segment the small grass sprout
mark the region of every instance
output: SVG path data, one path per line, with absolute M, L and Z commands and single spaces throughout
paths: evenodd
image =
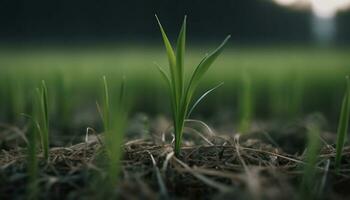
M 107 79 L 104 75 L 103 78 L 103 101 L 102 108 L 97 104 L 103 123 L 104 130 L 105 136 L 104 142 L 107 155 L 107 164 L 106 168 L 107 172 L 107 182 L 104 182 L 107 184 L 105 190 L 106 194 L 113 195 L 113 189 L 118 180 L 118 177 L 120 169 L 120 160 L 122 156 L 122 146 L 124 135 L 125 126 L 127 118 L 127 113 L 125 97 L 125 78 L 123 78 L 122 82 L 119 89 L 119 93 L 116 99 L 111 97 L 115 97 L 110 93 L 110 91 Z M 115 102 L 115 104 L 111 105 L 111 102 Z
M 319 123 L 315 121 L 316 122 L 310 122 L 307 126 L 308 142 L 306 154 L 305 159 L 305 165 L 303 170 L 303 174 L 302 181 L 300 185 L 300 199 L 310 200 L 315 198 L 316 191 L 315 182 L 316 175 L 317 169 L 316 167 L 320 150 L 321 145 L 320 140 L 320 132 L 321 132 Z
M 42 80 L 40 88 L 36 88 L 37 96 L 37 105 L 36 107 L 37 111 L 35 114 L 35 119 L 38 131 L 40 136 L 41 144 L 44 156 L 44 157 L 47 161 L 49 157 L 49 124 L 48 103 L 48 94 L 46 84 L 44 80 Z
M 186 38 L 186 15 L 184 18 L 182 26 L 179 34 L 177 39 L 176 52 L 174 50 L 157 16 L 156 17 L 157 21 L 161 32 L 167 55 L 169 64 L 170 72 L 170 76 L 160 67 L 158 67 L 163 77 L 166 81 L 168 85 L 170 91 L 171 97 L 171 103 L 173 116 L 173 120 L 175 136 L 175 154 L 178 155 L 180 154 L 181 143 L 184 126 L 185 121 L 188 115 L 193 108 L 190 109 L 190 105 L 192 101 L 195 92 L 200 81 L 209 68 L 220 54 L 224 47 L 230 37 L 230 35 L 223 41 L 219 47 L 210 54 L 205 55 L 205 56 L 196 68 L 191 76 L 187 85 L 185 83 L 184 66 L 184 62 Z M 199 102 L 204 98 L 199 98 L 198 102 L 194 103 L 194 108 Z M 205 93 L 203 96 L 207 95 L 209 93 Z
M 340 167 L 341 161 L 343 148 L 345 143 L 346 143 L 347 137 L 349 118 L 350 106 L 350 81 L 348 76 L 346 76 L 346 88 L 342 103 L 339 120 L 337 132 L 336 152 L 335 165 L 336 172 L 337 170 L 338 172 Z

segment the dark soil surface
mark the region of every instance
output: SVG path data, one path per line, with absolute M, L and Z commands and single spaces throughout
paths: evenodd
M 303 173 L 305 149 L 304 128 L 302 124 L 279 130 L 285 136 L 275 137 L 272 130 L 268 132 L 258 131 L 248 135 L 233 134 L 229 136 L 225 134 L 201 133 L 186 135 L 181 154 L 175 158 L 171 141 L 173 139 L 155 135 L 147 138 L 133 139 L 128 139 L 123 146 L 124 152 L 119 183 L 115 190 L 119 199 L 286 199 L 300 199 L 299 192 Z M 103 190 L 91 181 L 96 176 L 103 177 L 105 172 L 100 168 L 98 154 L 103 150 L 103 134 L 92 135 L 83 142 L 71 146 L 51 148 L 49 163 L 44 162 L 41 153 L 38 152 L 40 166 L 39 177 L 39 199 L 97 199 L 97 191 Z M 350 146 L 345 147 L 340 172 L 336 173 L 334 169 L 335 148 L 330 141 L 334 140 L 334 134 L 322 133 L 323 142 L 318 162 L 314 167 L 316 171 L 315 183 L 313 193 L 317 199 L 350 199 Z M 26 189 L 28 177 L 26 171 L 26 149 L 12 144 L 12 148 L 8 147 L 2 149 L 0 153 L 0 199 L 26 199 Z

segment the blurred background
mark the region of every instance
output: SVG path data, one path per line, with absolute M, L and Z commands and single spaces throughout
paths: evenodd
M 3 0 L 0 7 L 1 41 L 6 43 L 27 41 L 40 42 L 51 42 L 55 41 L 61 43 L 122 41 L 127 42 L 158 40 L 158 30 L 155 24 L 154 14 L 157 13 L 162 20 L 168 31 L 173 35 L 177 32 L 182 18 L 186 13 L 189 17 L 189 33 L 191 41 L 211 41 L 230 33 L 233 37 L 236 43 L 247 43 L 292 42 L 312 42 L 316 39 L 315 35 L 321 34 L 313 31 L 326 31 L 329 25 L 333 30 L 333 41 L 339 44 L 350 41 L 350 29 L 349 24 L 350 14 L 346 10 L 349 5 L 349 0 L 223 0 L 214 2 L 203 0 L 176 0 L 128 1 L 109 1 L 105 0 L 99 1 L 84 1 L 80 0 L 72 1 L 66 0 L 54 1 L 34 0 L 30 1 L 18 0 Z M 324 22 L 323 26 L 317 24 L 314 16 L 333 19 Z
M 154 62 L 167 67 L 167 61 L 158 27 L 154 15 L 158 15 L 171 40 L 175 41 L 184 15 L 188 16 L 186 68 L 188 75 L 199 62 L 204 54 L 214 49 L 230 33 L 232 37 L 224 52 L 206 75 L 198 94 L 222 82 L 226 83 L 206 99 L 194 112 L 194 117 L 213 119 L 212 121 L 228 121 L 243 124 L 242 121 L 297 118 L 309 113 L 320 112 L 331 122 L 337 122 L 341 101 L 345 87 L 345 77 L 350 71 L 350 0 L 224 0 L 218 1 L 196 0 L 109 1 L 105 0 L 82 1 L 2 0 L 0 4 L 0 118 L 2 122 L 15 123 L 20 112 L 30 113 L 32 93 L 42 79 L 47 82 L 50 98 L 53 120 L 57 126 L 68 126 L 85 127 L 89 125 L 100 124 L 95 104 L 101 97 L 102 85 L 101 76 L 106 75 L 111 84 L 117 87 L 122 76 L 126 77 L 133 104 L 132 113 L 144 113 L 152 117 L 162 114 L 170 116 L 170 107 L 165 85 L 155 66 Z

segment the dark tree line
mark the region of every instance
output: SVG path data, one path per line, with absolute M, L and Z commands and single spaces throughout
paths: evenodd
M 266 0 L 148 0 L 30 0 L 0 0 L 0 40 L 32 40 L 45 38 L 52 40 L 58 39 L 102 40 L 132 38 L 151 40 L 159 32 L 155 23 L 154 13 L 157 13 L 169 33 L 176 33 L 184 14 L 188 14 L 190 35 L 196 35 L 196 38 L 214 39 L 230 33 L 239 41 L 307 41 L 311 39 L 310 18 L 310 13 L 306 11 L 295 11 L 280 7 Z M 350 39 L 348 22 L 350 17 L 347 13 L 338 16 L 339 40 L 345 41 Z

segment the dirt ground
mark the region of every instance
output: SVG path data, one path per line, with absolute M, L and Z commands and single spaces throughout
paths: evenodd
M 196 131 L 193 127 L 188 129 L 189 134 L 185 135 L 181 155 L 176 158 L 174 154 L 171 134 L 151 134 L 147 137 L 141 137 L 135 136 L 126 140 L 123 146 L 124 154 L 121 164 L 120 179 L 114 193 L 121 199 L 287 199 L 300 199 L 300 184 L 303 173 L 305 151 L 305 128 L 303 124 L 294 124 L 275 131 L 270 125 L 269 131 L 253 130 L 247 135 L 238 134 L 215 133 L 209 127 L 203 126 L 205 130 Z M 99 153 L 103 152 L 103 134 L 90 134 L 83 142 L 64 147 L 54 147 L 50 149 L 49 163 L 44 162 L 42 155 L 38 152 L 40 168 L 39 173 L 39 199 L 96 199 L 99 191 L 104 191 L 92 181 L 95 176 L 102 177 L 106 175 L 99 163 Z M 315 185 L 313 193 L 316 199 L 350 199 L 350 146 L 345 147 L 340 172 L 336 173 L 334 169 L 335 148 L 330 141 L 334 140 L 334 133 L 323 132 L 321 136 L 323 142 L 320 155 L 316 167 Z M 0 199 L 22 199 L 26 197 L 27 176 L 26 169 L 26 149 L 12 144 L 12 147 L 3 148 L 0 154 Z M 274 132 L 279 132 L 280 137 L 275 137 Z

